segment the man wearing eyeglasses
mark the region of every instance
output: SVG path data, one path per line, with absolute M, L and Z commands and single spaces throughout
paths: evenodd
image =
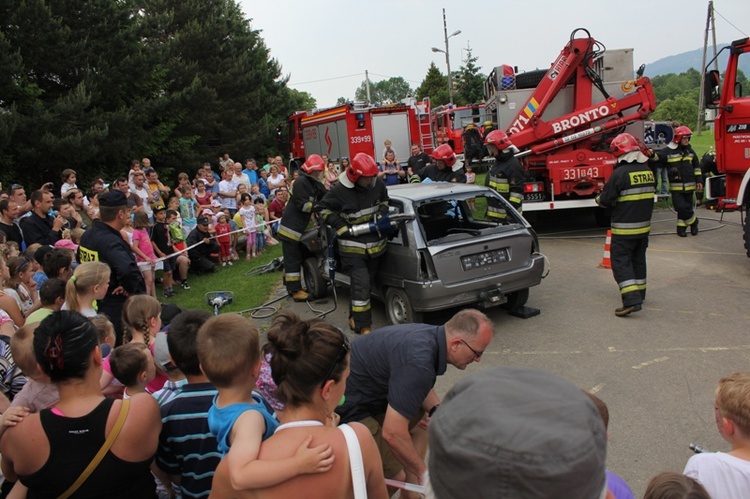
M 401 324 L 378 329 L 353 341 L 350 359 L 350 376 L 347 381 L 345 403 L 337 410 L 343 423 L 359 421 L 370 429 L 378 445 L 383 462 L 385 477 L 420 484 L 426 468 L 424 457 L 427 445 L 426 424 L 438 408 L 440 401 L 433 389 L 437 376 L 445 374 L 448 363 L 461 370 L 473 362 L 478 362 L 492 339 L 493 327 L 488 317 L 478 310 L 467 309 L 459 312 L 443 326 L 423 324 Z

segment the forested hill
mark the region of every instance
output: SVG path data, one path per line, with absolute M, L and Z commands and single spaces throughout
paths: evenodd
M 646 64 L 645 76 L 651 77 L 672 73 L 679 74 L 684 72 L 691 68 L 701 71 L 702 57 L 702 48 L 667 57 Z M 750 75 L 750 57 L 746 57 L 741 61 L 740 68 L 746 75 Z M 723 72 L 726 65 L 728 54 L 726 50 L 719 57 L 719 70 Z M 644 54 L 636 54 L 636 66 L 640 65 L 643 61 Z M 709 46 L 707 62 L 713 57 L 713 49 Z M 717 45 L 717 52 L 723 47 L 728 44 Z

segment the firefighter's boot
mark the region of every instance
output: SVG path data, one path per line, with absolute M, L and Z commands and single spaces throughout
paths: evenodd
M 678 226 L 677 229 L 677 235 L 680 237 L 687 237 L 687 228 L 683 226 Z
M 348 321 L 349 329 L 356 332 L 357 330 L 354 320 L 355 319 L 351 316 L 349 316 Z
M 296 291 L 294 291 L 291 295 L 292 299 L 296 302 L 303 302 L 308 300 L 309 298 L 309 294 L 304 290 L 300 289 Z
M 699 231 L 698 226 L 698 220 L 696 217 L 696 220 L 690 226 L 690 232 L 692 236 L 696 236 L 697 235 Z
M 615 315 L 619 317 L 625 317 L 631 313 L 636 312 L 642 310 L 642 304 L 635 304 L 633 305 L 625 306 L 615 309 Z

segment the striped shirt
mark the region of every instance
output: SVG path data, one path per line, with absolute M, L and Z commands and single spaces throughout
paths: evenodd
M 156 462 L 159 468 L 168 474 L 181 476 L 182 497 L 207 497 L 210 493 L 213 475 L 222 455 L 218 452 L 216 438 L 211 434 L 208 424 L 208 412 L 217 393 L 213 385 L 209 383 L 190 383 L 183 386 L 181 392 L 170 401 L 161 407 L 162 425 Z

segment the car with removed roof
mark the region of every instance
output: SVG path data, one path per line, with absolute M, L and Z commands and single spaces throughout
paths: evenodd
M 387 252 L 382 256 L 372 293 L 374 297 L 384 303 L 387 317 L 392 324 L 421 322 L 425 313 L 465 306 L 484 308 L 501 305 L 513 310 L 522 309 L 529 297 L 529 289 L 541 283 L 546 267 L 546 257 L 540 252 L 537 235 L 529 223 L 501 196 L 491 189 L 471 184 L 436 182 L 389 186 L 389 214 L 394 229 L 389 237 Z M 303 280 L 312 298 L 322 298 L 328 294 L 328 287 L 332 279 L 340 286 L 349 286 L 349 276 L 342 272 L 336 257 L 335 242 L 331 228 L 321 227 L 306 232 L 302 240 L 308 250 L 303 265 Z M 493 214 L 505 212 L 505 219 L 489 216 L 488 207 L 492 207 Z

